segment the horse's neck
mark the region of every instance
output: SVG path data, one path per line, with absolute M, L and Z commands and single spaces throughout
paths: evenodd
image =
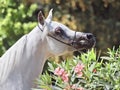
M 25 67 L 29 69 L 26 69 L 31 71 L 29 72 L 35 73 L 39 73 L 39 75 L 42 71 L 42 69 L 46 59 L 49 57 L 49 53 L 47 51 L 47 43 L 46 39 L 43 41 L 42 42 L 41 35 L 42 37 L 41 33 L 42 33 L 38 28 L 37 26 L 34 30 L 27 35 L 28 41 L 27 39 L 26 52 L 25 54 L 27 55 L 24 55 L 26 59 L 25 58 L 26 64 L 26 66 Z
M 7 81 L 4 83 L 7 83 L 7 82 L 12 85 L 14 85 L 14 83 L 16 87 L 20 85 L 16 85 L 17 84 L 17 80 L 16 82 L 17 79 L 19 83 L 21 81 L 23 85 L 22 84 L 23 88 L 26 84 L 26 87 L 29 87 L 25 89 L 28 90 L 28 89 L 31 85 L 33 81 L 34 80 L 35 80 L 38 75 L 42 72 L 42 69 L 46 59 L 50 56 L 49 55 L 47 51 L 47 43 L 46 41 L 42 41 L 41 36 L 41 31 L 37 29 L 39 28 L 37 27 L 35 28 L 27 35 L 23 37 L 14 45 L 4 54 L 1 58 L 4 63 L 3 63 L 5 66 L 6 67 L 2 66 L 0 68 L 1 71 L 3 69 L 5 70 L 3 70 L 2 75 L 1 72 L 0 73 L 0 78 L 5 78 Z M 5 69 L 3 68 L 8 68 L 9 69 Z M 21 90 L 25 90 L 24 88 Z M 6 77 L 4 76 L 5 74 L 6 76 Z M 3 79 L 3 83 L 4 81 L 4 79 Z M 6 88 L 5 90 L 7 90 Z M 18 88 L 17 90 L 19 90 Z M 19 80 L 20 79 L 22 80 Z

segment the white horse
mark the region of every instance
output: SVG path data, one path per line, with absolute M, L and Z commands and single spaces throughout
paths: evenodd
M 0 90 L 31 90 L 34 84 L 33 85 L 33 81 L 37 78 L 39 74 L 41 74 L 43 67 L 45 62 L 49 57 L 62 55 L 66 53 L 71 52 L 78 50 L 91 48 L 95 43 L 95 41 L 94 36 L 90 33 L 86 33 L 76 32 L 69 29 L 69 28 L 62 24 L 54 21 L 52 21 L 52 9 L 51 9 L 46 19 L 44 19 L 43 13 L 39 12 L 38 17 L 38 24 L 30 33 L 25 35 L 16 42 L 0 59 Z

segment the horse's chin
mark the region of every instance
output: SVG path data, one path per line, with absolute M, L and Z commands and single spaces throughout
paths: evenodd
M 93 48 L 95 46 L 95 42 L 87 42 L 89 41 L 83 42 L 83 41 L 79 43 L 78 42 L 75 46 L 74 44 L 74 47 L 77 51 L 86 50 Z

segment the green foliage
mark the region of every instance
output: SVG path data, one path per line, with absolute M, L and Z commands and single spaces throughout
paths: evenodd
M 75 56 L 73 60 L 66 60 L 62 62 L 57 64 L 54 62 L 49 62 L 48 65 L 49 66 L 48 69 L 49 74 L 47 73 L 42 74 L 38 80 L 42 81 L 41 82 L 37 82 L 38 88 L 39 89 L 44 87 L 42 86 L 46 86 L 43 88 L 49 90 L 48 89 L 47 85 L 48 86 L 52 86 L 60 88 L 57 90 L 76 90 L 79 86 L 79 88 L 81 87 L 86 90 L 119 90 L 120 88 L 120 48 L 116 50 L 113 47 L 112 51 L 111 49 L 108 49 L 107 56 L 97 57 L 99 58 L 97 58 L 95 50 L 88 51 L 88 52 L 81 55 L 81 56 L 76 57 Z M 63 81 L 65 80 L 61 78 L 61 75 L 57 75 L 55 74 L 56 70 L 58 67 L 62 69 L 64 69 L 64 73 L 67 73 L 68 75 L 69 80 L 66 82 Z M 75 71 L 76 66 L 80 63 L 82 63 L 84 66 L 81 77 L 78 77 L 76 72 Z M 76 85 L 76 88 L 72 87 L 75 85 Z M 52 87 L 49 87 L 49 89 L 52 89 Z M 78 71 L 80 69 L 79 67 Z M 45 79 L 42 78 L 44 77 Z M 82 90 L 81 88 L 80 90 Z
M 2 52 L 4 52 L 11 46 L 22 36 L 27 33 L 35 27 L 36 23 L 36 21 L 34 22 L 35 21 L 31 19 L 36 18 L 33 15 L 33 13 L 37 7 L 37 5 L 35 4 L 30 5 L 29 7 L 24 5 L 25 4 L 21 3 L 18 1 L 15 2 L 14 0 L 7 0 L 9 1 L 4 0 L 2 1 L 0 1 L 0 2 L 2 6 L 0 6 L 0 22 L 1 20 L 0 25 L 0 55 L 4 53 Z
M 52 82 L 51 77 L 46 71 L 45 75 L 43 75 L 37 79 L 38 88 L 44 88 L 42 89 L 53 90 L 51 88 Z M 35 88 L 34 90 L 36 90 Z

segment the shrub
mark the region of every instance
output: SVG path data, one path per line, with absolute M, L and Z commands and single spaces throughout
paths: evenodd
M 27 33 L 35 27 L 36 23 L 37 25 L 36 21 L 35 22 L 33 18 L 36 16 L 33 16 L 33 12 L 36 10 L 37 6 L 36 4 L 33 4 L 29 6 L 24 6 L 26 5 L 22 3 L 18 0 L 14 1 L 15 0 L 3 0 L 1 1 L 0 2 L 1 6 L 0 7 L 0 56 L 11 46 L 22 36 Z M 36 17 L 35 19 L 36 20 Z
M 66 60 L 58 64 L 57 64 L 54 62 L 48 62 L 48 71 L 39 77 L 36 81 L 37 85 L 37 89 L 39 90 L 41 88 L 48 90 L 53 90 L 53 87 L 57 89 L 54 90 L 113 90 L 119 90 L 120 88 L 120 48 L 116 50 L 113 47 L 112 51 L 111 49 L 108 49 L 107 56 L 97 57 L 96 54 L 95 50 L 88 51 L 88 52 L 81 55 L 81 56 L 76 57 L 75 56 L 73 60 Z

